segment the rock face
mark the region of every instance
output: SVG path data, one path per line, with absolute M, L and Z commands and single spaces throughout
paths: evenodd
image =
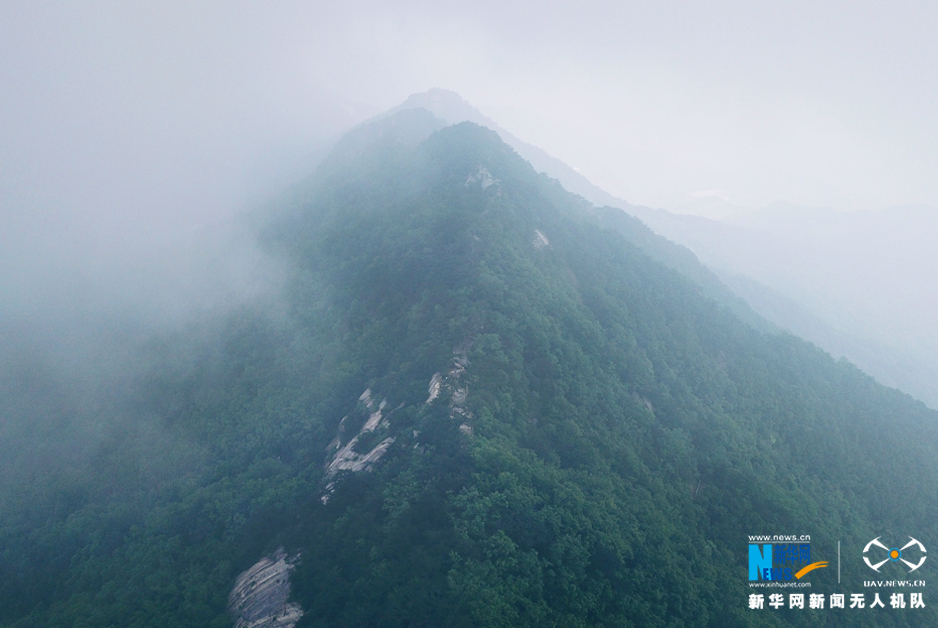
M 534 246 L 539 249 L 549 245 L 549 241 L 545 235 L 539 230 L 535 229 L 535 237 L 533 241 Z
M 228 609 L 235 620 L 234 628 L 293 628 L 304 613 L 298 604 L 288 602 L 290 591 L 289 577 L 296 557 L 289 559 L 281 547 L 275 554 L 263 558 L 246 571 L 239 575 L 228 599 Z
M 467 187 L 473 184 L 478 184 L 483 190 L 490 186 L 499 184 L 499 180 L 493 177 L 489 171 L 484 166 L 480 165 L 476 171 L 469 174 L 465 183 Z
M 450 394 L 450 418 L 454 420 L 458 417 L 461 422 L 459 429 L 463 434 L 472 435 L 474 429 L 466 422 L 473 418 L 473 414 L 464 407 L 468 394 L 468 385 L 462 383 L 461 379 L 469 363 L 467 356 L 469 346 L 464 347 L 455 347 L 453 351 L 454 356 L 451 367 L 445 375 L 439 372 L 433 375 L 429 383 L 427 404 L 434 402 L 444 392 Z
M 386 434 L 390 424 L 384 413 L 388 401 L 382 400 L 376 407 L 370 389 L 366 389 L 359 398 L 362 405 L 359 410 L 364 409 L 367 419 L 356 435 L 348 440 L 349 422 L 354 417 L 348 414 L 340 422 L 337 435 L 327 448 L 328 455 L 326 460 L 324 480 L 326 483 L 321 501 L 326 504 L 335 487 L 334 477 L 341 471 L 357 472 L 370 470 L 374 465 L 387 451 L 396 438 L 388 436 L 366 451 L 359 451 L 361 440 L 373 434 Z

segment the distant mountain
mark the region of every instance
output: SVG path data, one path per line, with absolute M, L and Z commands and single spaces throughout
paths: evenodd
M 836 357 L 844 356 L 886 384 L 897 387 L 938 408 L 938 294 L 932 279 L 938 271 L 938 213 L 926 208 L 899 208 L 874 212 L 842 213 L 820 208 L 804 208 L 778 204 L 759 211 L 736 214 L 719 221 L 639 207 L 627 209 L 658 233 L 691 249 L 757 312 L 775 324 L 816 343 Z
M 792 336 L 759 332 L 673 267 L 687 251 L 661 242 L 631 219 L 597 209 L 524 161 L 492 131 L 467 122 L 449 126 L 424 109 L 409 109 L 359 127 L 344 138 L 312 178 L 285 197 L 261 230 L 264 247 L 288 266 L 282 301 L 241 308 L 226 317 L 155 341 L 134 355 L 137 371 L 116 373 L 100 387 L 107 394 L 84 406 L 40 364 L 2 364 L 3 484 L 0 488 L 0 626 L 661 626 L 932 626 L 938 617 L 927 595 L 924 609 L 772 609 L 773 588 L 750 588 L 752 535 L 810 535 L 810 550 L 775 542 L 774 566 L 825 562 L 811 572 L 809 594 L 862 594 L 872 603 L 863 551 L 872 538 L 895 543 L 913 535 L 929 547 L 938 536 L 938 413 Z M 52 454 L 79 436 L 88 451 L 68 457 Z M 628 232 L 671 261 L 665 266 L 623 236 Z M 899 563 L 883 579 L 909 576 Z M 902 588 L 906 603 L 923 588 Z
M 669 247 L 659 240 L 653 249 L 647 248 L 654 239 L 630 227 L 622 233 L 657 259 L 700 283 L 708 295 L 733 309 L 739 316 L 759 329 L 787 330 L 816 344 L 836 357 L 846 357 L 885 384 L 900 389 L 938 408 L 938 291 L 931 289 L 931 278 L 938 270 L 938 255 L 933 254 L 938 237 L 938 213 L 924 208 L 901 208 L 893 211 L 847 214 L 778 204 L 757 212 L 737 206 L 718 196 L 707 196 L 691 201 L 678 213 L 636 205 L 610 195 L 558 159 L 512 135 L 453 92 L 437 89 L 413 95 L 386 115 L 413 108 L 424 108 L 450 124 L 467 120 L 494 130 L 538 171 L 557 179 L 565 188 L 599 206 L 616 207 L 639 219 L 656 233 L 692 251 L 704 264 L 679 262 L 687 254 L 661 255 L 661 247 Z

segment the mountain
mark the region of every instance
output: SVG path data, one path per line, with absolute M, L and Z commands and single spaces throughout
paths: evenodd
M 692 200 L 678 213 L 636 205 L 608 194 L 560 160 L 512 135 L 452 91 L 435 89 L 413 95 L 385 116 L 407 109 L 423 108 L 450 124 L 467 120 L 494 130 L 538 171 L 557 179 L 568 190 L 599 206 L 618 208 L 645 223 L 622 233 L 658 260 L 682 272 L 704 287 L 708 295 L 730 307 L 736 314 L 760 330 L 785 330 L 813 342 L 836 357 L 846 357 L 883 383 L 900 389 L 938 408 L 938 348 L 929 339 L 937 337 L 938 303 L 929 282 L 938 261 L 932 253 L 938 230 L 934 212 L 924 208 L 899 208 L 889 211 L 840 214 L 830 211 L 777 204 L 758 211 L 747 210 L 714 195 Z M 661 247 L 670 248 L 668 240 L 688 248 L 703 262 L 691 261 L 692 268 L 672 255 L 661 255 Z M 665 237 L 648 250 L 655 233 Z M 623 219 L 609 211 L 610 219 L 623 225 Z M 645 224 L 655 231 L 646 234 Z
M 930 626 L 938 619 L 933 606 L 899 609 L 751 609 L 749 596 L 773 591 L 749 588 L 749 535 L 811 535 L 811 557 L 831 564 L 812 572 L 810 592 L 872 595 L 863 552 L 872 538 L 936 540 L 938 414 L 796 337 L 760 332 L 675 268 L 661 263 L 622 235 L 636 224 L 622 223 L 536 170 L 490 130 L 468 122 L 449 126 L 424 109 L 408 109 L 350 131 L 310 180 L 292 190 L 265 218 L 260 241 L 288 270 L 282 297 L 154 340 L 134 353 L 137 369 L 110 374 L 104 395 L 85 405 L 40 362 L 4 364 L 2 411 L 4 483 L 0 496 L 0 625 L 5 626 L 511 626 Z M 88 451 L 51 455 L 78 438 Z
M 521 140 L 484 115 L 455 92 L 437 88 L 411 95 L 405 102 L 380 116 L 392 116 L 403 110 L 412 109 L 425 109 L 444 122 L 451 124 L 468 121 L 496 131 L 502 140 L 510 146 L 539 172 L 543 172 L 558 180 L 565 189 L 581 196 L 597 206 L 621 207 L 625 202 L 611 195 L 592 183 L 584 176 L 565 163 L 541 149 Z
M 757 312 L 776 325 L 814 342 L 837 357 L 846 357 L 885 384 L 901 389 L 938 408 L 938 307 L 938 297 L 931 279 L 938 270 L 934 244 L 938 236 L 938 220 L 933 210 L 911 207 L 871 212 L 837 212 L 822 208 L 807 208 L 778 204 L 756 211 L 751 211 L 715 220 L 638 207 L 627 208 L 658 233 L 690 249 Z
M 759 330 L 779 331 L 777 327 L 754 312 L 746 302 L 729 289 L 719 277 L 700 263 L 691 251 L 657 234 L 631 215 L 637 207 L 613 196 L 593 184 L 585 177 L 563 162 L 540 149 L 523 141 L 504 129 L 452 91 L 437 88 L 411 95 L 404 103 L 375 118 L 375 120 L 392 117 L 404 111 L 418 109 L 429 111 L 445 125 L 468 121 L 496 131 L 500 138 L 533 166 L 537 172 L 542 172 L 555 179 L 568 191 L 581 196 L 591 203 L 599 207 L 600 219 L 607 227 L 618 231 L 630 242 L 636 245 L 657 261 L 679 272 L 700 285 L 706 294 L 728 307 L 742 319 Z M 626 209 L 625 213 L 614 209 Z

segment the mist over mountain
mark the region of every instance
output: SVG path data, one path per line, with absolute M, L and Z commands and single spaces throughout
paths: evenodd
M 930 591 L 938 526 L 938 423 L 936 393 L 935 219 L 927 208 L 938 207 L 937 4 L 918 1 L 840 3 L 476 2 L 92 2 L 0 2 L 0 628 L 560 626 L 933 628 L 938 622 Z
M 706 279 L 680 268 L 697 282 L 715 286 L 711 295 L 727 303 L 742 300 L 762 318 L 758 321 L 739 309 L 737 313 L 757 326 L 772 325 L 810 340 L 837 357 L 846 357 L 886 385 L 898 388 L 934 406 L 938 405 L 938 328 L 938 298 L 928 279 L 938 268 L 938 258 L 931 253 L 938 235 L 933 212 L 923 207 L 853 213 L 798 207 L 780 203 L 756 212 L 734 204 L 717 195 L 703 195 L 681 207 L 682 214 L 643 207 L 609 195 L 566 164 L 509 133 L 451 91 L 436 89 L 413 95 L 385 115 L 410 108 L 425 108 L 447 122 L 471 121 L 494 130 L 537 170 L 557 179 L 565 188 L 600 206 L 616 207 L 642 220 L 656 232 L 692 250 L 717 277 Z M 728 286 L 735 296 L 717 296 L 716 292 L 726 293 Z M 646 235 L 629 241 L 647 241 Z
M 438 118 L 450 124 L 466 121 L 472 122 L 496 131 L 504 142 L 511 146 L 522 157 L 531 163 L 538 172 L 544 172 L 559 180 L 567 190 L 584 197 L 595 205 L 602 206 L 606 205 L 620 206 L 623 202 L 594 185 L 584 176 L 560 160 L 550 155 L 543 150 L 518 138 L 493 121 L 452 91 L 436 88 L 429 91 L 411 95 L 400 105 L 389 110 L 385 115 L 392 115 L 401 110 L 419 108 L 428 110 Z
M 846 357 L 887 385 L 897 387 L 935 406 L 938 402 L 938 297 L 931 279 L 938 270 L 934 244 L 938 239 L 938 220 L 934 211 L 920 206 L 861 212 L 843 212 L 778 204 L 761 210 L 736 212 L 718 220 L 638 207 L 628 209 L 659 233 L 693 250 L 697 256 L 755 309 L 772 322 L 817 344 L 837 357 Z
M 763 333 L 734 313 L 742 311 L 692 256 L 623 214 L 597 208 L 526 163 L 492 131 L 470 123 L 448 125 L 425 109 L 408 109 L 353 129 L 314 174 L 258 215 L 260 248 L 284 266 L 278 291 L 132 346 L 133 369 L 102 365 L 97 388 L 71 387 L 41 360 L 4 362 L 4 483 L 0 497 L 0 598 L 3 626 L 222 626 L 275 620 L 299 626 L 527 626 L 566 625 L 729 626 L 800 625 L 813 613 L 749 609 L 745 548 L 750 533 L 810 533 L 815 558 L 831 561 L 843 543 L 842 587 L 859 587 L 868 570 L 859 556 L 876 534 L 935 536 L 937 414 L 794 336 Z M 887 615 L 844 613 L 838 626 L 925 626 L 935 622 L 932 606 Z M 818 569 L 815 590 L 841 590 L 835 569 Z

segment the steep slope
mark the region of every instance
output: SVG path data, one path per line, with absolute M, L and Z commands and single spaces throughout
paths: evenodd
M 532 165 L 537 172 L 542 172 L 559 181 L 565 189 L 604 209 L 600 210 L 600 220 L 607 226 L 620 232 L 627 240 L 640 248 L 657 261 L 679 272 L 700 285 L 706 294 L 729 308 L 743 320 L 757 329 L 764 331 L 778 331 L 775 326 L 754 312 L 747 302 L 735 294 L 711 271 L 701 264 L 690 250 L 659 236 L 631 214 L 644 209 L 632 205 L 607 193 L 571 167 L 537 147 L 523 141 L 501 127 L 454 92 L 441 89 L 432 89 L 426 92 L 411 95 L 405 102 L 378 117 L 378 119 L 392 117 L 409 110 L 426 110 L 448 125 L 468 121 L 496 131 L 501 139 Z
M 714 196 L 692 202 L 692 215 L 682 215 L 632 204 L 607 193 L 562 161 L 516 137 L 451 91 L 434 89 L 414 95 L 385 115 L 421 107 L 450 124 L 467 120 L 494 130 L 538 171 L 558 179 L 565 188 L 597 205 L 620 209 L 649 225 L 657 233 L 694 252 L 707 266 L 686 259 L 686 253 L 656 239 L 611 211 L 607 215 L 629 239 L 660 262 L 682 272 L 745 321 L 761 330 L 787 330 L 815 343 L 836 357 L 846 357 L 883 383 L 898 388 L 938 407 L 938 350 L 933 345 L 936 302 L 928 283 L 934 269 L 935 213 L 924 208 L 898 208 L 889 212 L 870 212 L 832 216 L 832 212 L 776 205 L 757 212 L 739 213 L 740 208 Z M 777 307 L 779 299 L 791 302 L 789 306 Z
M 626 208 L 659 233 L 691 249 L 757 311 L 777 325 L 810 340 L 838 357 L 844 356 L 887 385 L 900 388 L 934 407 L 938 406 L 938 349 L 934 340 L 938 335 L 938 294 L 932 287 L 932 278 L 938 269 L 934 243 L 938 235 L 936 213 L 925 208 L 897 208 L 883 211 L 841 213 L 821 208 L 806 208 L 779 204 L 759 210 L 715 220 L 638 207 Z
M 316 275 L 341 267 L 342 273 L 327 280 L 353 314 L 349 338 L 369 338 L 353 354 L 394 355 L 370 371 L 362 387 L 396 413 L 360 453 L 392 437 L 395 441 L 371 472 L 341 479 L 312 532 L 296 542 L 306 553 L 297 573 L 297 590 L 312 625 L 667 625 L 753 625 L 802 621 L 783 613 L 768 618 L 746 611 L 744 536 L 759 529 L 803 530 L 819 540 L 815 548 L 831 557 L 838 539 L 856 552 L 877 529 L 915 528 L 934 535 L 936 416 L 906 397 L 883 389 L 853 368 L 792 337 L 764 336 L 743 325 L 690 282 L 659 265 L 603 227 L 596 210 L 535 174 L 490 132 L 465 124 L 440 130 L 389 169 L 380 168 L 319 191 L 284 229 Z M 888 619 L 899 625 L 927 625 L 928 612 Z M 844 565 L 845 579 L 860 580 L 864 566 L 855 559 Z M 880 617 L 854 616 L 842 625 L 884 625 Z M 360 408 L 359 426 L 374 415 Z
M 592 183 L 584 176 L 565 163 L 541 149 L 520 139 L 483 114 L 456 93 L 448 90 L 436 88 L 424 92 L 411 95 L 405 102 L 385 113 L 381 117 L 391 116 L 408 109 L 424 109 L 431 112 L 434 116 L 450 124 L 468 121 L 493 130 L 524 159 L 531 163 L 537 172 L 543 172 L 559 180 L 565 189 L 581 196 L 598 206 L 607 206 L 620 207 L 626 203 L 608 193 Z
M 278 210 L 263 232 L 264 245 L 291 265 L 291 278 L 275 316 L 251 308 L 240 311 L 206 333 L 161 340 L 146 355 L 152 370 L 130 380 L 118 410 L 147 409 L 139 431 L 113 429 L 98 451 L 90 478 L 35 475 L 49 496 L 24 491 L 5 500 L 0 529 L 0 603 L 11 610 L 0 626 L 229 626 L 228 601 L 246 598 L 256 584 L 238 574 L 289 574 L 290 584 L 261 601 L 309 626 L 928 626 L 938 621 L 933 607 L 861 611 L 748 609 L 748 534 L 810 534 L 816 558 L 832 561 L 843 544 L 842 570 L 818 569 L 813 591 L 858 594 L 870 572 L 860 557 L 870 538 L 913 534 L 929 546 L 938 535 L 936 507 L 938 424 L 936 413 L 792 336 L 763 334 L 741 321 L 696 284 L 633 245 L 591 205 L 537 172 L 492 132 L 469 123 L 446 127 L 427 112 L 414 109 L 359 129 Z M 154 451 L 171 462 L 164 467 L 138 451 Z M 146 425 L 164 435 L 156 449 Z M 38 504 L 11 518 L 30 497 Z
M 743 321 L 759 331 L 778 332 L 780 329 L 754 311 L 746 300 L 737 295 L 740 291 L 735 292 L 711 270 L 702 264 L 691 250 L 655 233 L 637 218 L 615 207 L 604 207 L 597 210 L 600 224 L 618 232 L 629 242 L 636 246 L 657 262 L 676 271 L 698 285 L 706 296 L 713 299 L 727 308 Z

